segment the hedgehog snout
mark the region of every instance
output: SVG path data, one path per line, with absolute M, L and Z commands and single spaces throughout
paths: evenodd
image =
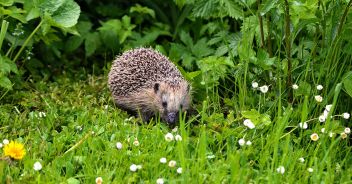
M 167 115 L 166 120 L 169 125 L 174 125 L 176 123 L 177 119 L 177 113 L 175 112 L 169 112 Z

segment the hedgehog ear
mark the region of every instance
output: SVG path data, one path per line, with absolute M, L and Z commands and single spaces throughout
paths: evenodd
M 160 83 L 159 85 L 159 83 L 155 83 L 154 86 L 154 91 L 156 94 L 159 90 Z

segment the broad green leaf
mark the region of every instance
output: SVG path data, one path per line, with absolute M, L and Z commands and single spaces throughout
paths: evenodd
M 52 15 L 52 17 L 55 21 L 58 24 L 62 27 L 71 27 L 75 25 L 76 24 L 80 14 L 80 9 L 79 5 L 75 2 L 71 0 L 68 0 L 57 9 Z
M 80 8 L 78 4 L 72 0 L 45 0 L 39 5 L 40 9 L 41 17 L 45 20 L 47 21 L 53 26 L 66 28 L 74 26 L 76 24 L 80 14 Z
M 105 22 L 101 22 L 102 26 L 98 28 L 99 31 L 104 45 L 110 49 L 115 49 L 119 47 L 119 42 L 120 44 L 119 38 L 119 34 L 122 28 L 121 21 L 117 19 L 112 19 Z
M 154 10 L 147 7 L 144 7 L 139 4 L 136 4 L 136 5 L 130 8 L 130 13 L 137 12 L 135 13 L 143 14 L 147 14 L 151 16 L 153 18 L 155 18 L 155 14 Z
M 26 13 L 26 11 L 20 8 L 14 7 L 16 6 L 10 6 L 12 7 L 8 7 L 5 9 L 4 7 L 0 7 L 0 15 L 7 15 L 22 22 L 22 23 L 26 23 L 26 20 L 24 15 L 22 14 Z
M 66 52 L 71 52 L 75 50 L 83 43 L 84 39 L 83 37 L 74 35 L 75 36 L 70 37 L 65 44 L 65 48 Z
M 349 71 L 345 76 L 343 80 L 344 89 L 349 96 L 352 97 L 352 71 Z
M 57 11 L 58 8 L 64 4 L 66 0 L 40 0 L 42 1 L 38 1 L 40 2 L 39 7 L 41 12 L 41 16 L 44 16 L 47 12 L 50 16 L 51 15 L 56 11 Z
M 71 178 L 67 179 L 66 183 L 67 181 L 67 184 L 80 184 L 80 181 L 77 179 L 73 177 L 72 176 Z
M 85 47 L 86 55 L 87 57 L 92 55 L 92 53 L 93 55 L 95 51 L 101 44 L 99 34 L 96 32 L 92 33 L 89 33 L 86 37 L 85 43 Z
M 39 17 L 40 15 L 40 10 L 37 8 L 33 7 L 29 12 L 26 17 L 27 22 L 28 21 Z
M 7 74 L 11 72 L 11 71 L 17 74 L 18 74 L 18 71 L 17 66 L 12 60 L 5 56 L 0 56 L 0 72 L 1 72 L 6 75 Z
M 194 78 L 201 74 L 201 71 L 197 70 L 199 71 L 195 71 L 187 73 L 186 74 L 186 78 L 192 80 L 194 79 L 192 78 Z
M 266 0 L 265 3 L 264 1 L 260 7 L 260 10 L 259 11 L 261 16 L 263 16 L 272 9 L 272 8 L 277 7 L 278 0 Z
M 11 6 L 14 2 L 14 0 L 0 0 L 0 4 L 4 6 Z
M 12 82 L 5 76 L 0 76 L 0 86 L 7 89 L 11 90 L 12 88 Z
M 11 67 L 3 58 L 5 57 L 1 57 L 0 60 L 0 73 L 2 73 L 6 75 L 7 74 L 11 71 Z
M 77 29 L 80 35 L 83 37 L 89 33 L 92 28 L 93 25 L 92 24 L 90 21 L 79 21 L 76 26 Z

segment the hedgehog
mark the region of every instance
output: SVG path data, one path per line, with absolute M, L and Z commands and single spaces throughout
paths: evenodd
M 118 107 L 142 118 L 143 121 L 148 121 L 153 117 L 157 115 L 170 126 L 175 126 L 178 120 L 179 114 L 181 112 L 187 111 L 190 107 L 191 95 L 191 86 L 183 77 L 175 65 L 165 56 L 151 48 L 139 48 L 125 51 L 113 61 L 108 77 L 108 85 L 115 103 Z

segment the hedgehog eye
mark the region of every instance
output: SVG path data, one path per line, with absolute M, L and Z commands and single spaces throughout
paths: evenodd
M 167 102 L 162 102 L 162 105 L 165 109 L 167 106 Z
M 154 86 L 154 91 L 156 94 L 159 90 L 159 83 L 155 83 Z

